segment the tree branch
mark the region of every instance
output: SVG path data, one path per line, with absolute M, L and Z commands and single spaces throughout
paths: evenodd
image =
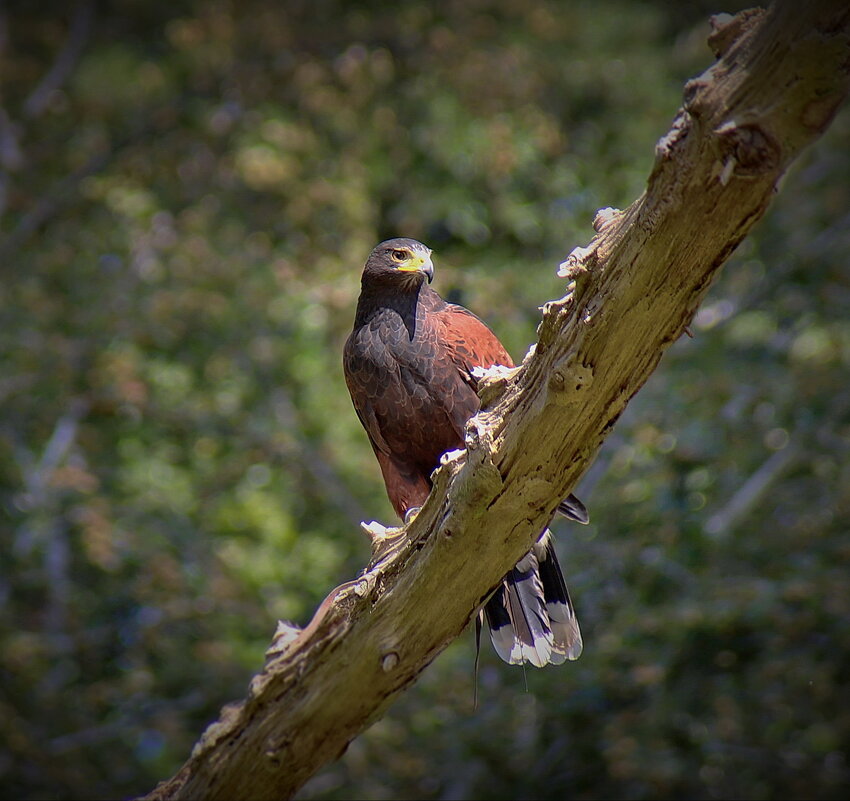
M 45 194 L 41 196 L 25 214 L 21 215 L 15 228 L 4 239 L 0 240 L 0 264 L 11 258 L 27 240 L 32 235 L 66 204 L 83 179 L 98 172 L 106 166 L 114 154 L 114 150 L 101 150 L 90 157 L 83 165 L 54 183 Z
M 69 32 L 66 40 L 50 69 L 26 99 L 23 106 L 24 115 L 30 119 L 40 116 L 46 109 L 50 101 L 51 94 L 62 86 L 70 76 L 83 51 L 91 29 L 94 15 L 94 0 L 81 0 L 77 4 L 69 24 Z
M 574 291 L 545 305 L 537 344 L 515 372 L 483 381 L 483 410 L 467 426 L 466 451 L 447 454 L 435 476 L 434 489 L 417 518 L 396 538 L 376 538 L 372 563 L 359 578 L 332 591 L 303 632 L 286 631 L 243 702 L 226 707 L 219 721 L 210 726 L 179 773 L 152 792 L 148 799 L 290 798 L 318 768 L 341 754 L 352 739 L 377 718 L 466 625 L 506 571 L 528 550 L 558 503 L 586 469 L 626 405 L 650 375 L 666 348 L 680 336 L 722 264 L 766 210 L 780 177 L 802 148 L 823 133 L 847 93 L 850 67 L 850 9 L 845 2 L 822 0 L 801 5 L 789 3 L 711 19 L 714 29 L 709 41 L 719 61 L 685 86 L 684 106 L 659 144 L 646 192 L 626 210 L 598 213 L 594 241 L 569 256 L 560 273 L 576 283 Z
M 850 408 L 850 393 L 844 392 L 833 398 L 830 409 L 816 429 L 809 425 L 800 425 L 791 435 L 785 447 L 771 454 L 759 468 L 743 483 L 724 507 L 710 516 L 703 527 L 706 534 L 716 537 L 723 535 L 728 536 L 749 515 L 753 512 L 787 471 L 806 455 L 806 440 L 835 431 L 837 425 Z

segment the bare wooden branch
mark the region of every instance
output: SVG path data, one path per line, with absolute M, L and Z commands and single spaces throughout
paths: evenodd
M 716 537 L 731 534 L 744 518 L 751 513 L 765 497 L 772 487 L 790 468 L 800 457 L 802 450 L 800 435 L 796 433 L 786 447 L 771 454 L 764 462 L 743 484 L 734 494 L 726 505 L 707 520 L 703 528 L 707 535 Z
M 722 508 L 710 516 L 702 529 L 711 537 L 734 536 L 736 527 L 752 513 L 774 488 L 775 484 L 794 466 L 806 457 L 807 441 L 829 436 L 850 409 L 850 393 L 844 392 L 833 398 L 829 410 L 815 430 L 810 424 L 801 424 L 793 431 L 784 447 L 771 454 L 758 469 L 753 472 Z
M 65 42 L 51 67 L 36 87 L 25 100 L 23 107 L 24 115 L 30 119 L 40 116 L 48 107 L 52 93 L 64 85 L 72 73 L 88 39 L 94 15 L 94 0 L 80 0 L 75 7 L 69 26 L 69 31 Z
M 646 192 L 626 210 L 598 215 L 596 238 L 569 256 L 562 270 L 575 289 L 545 306 L 537 343 L 515 373 L 483 381 L 485 408 L 467 426 L 466 451 L 449 454 L 435 476 L 434 491 L 416 519 L 401 532 L 374 530 L 376 554 L 364 574 L 331 592 L 303 632 L 287 628 L 262 672 L 253 679 L 247 699 L 224 709 L 220 720 L 210 726 L 179 773 L 152 792 L 148 799 L 289 798 L 323 764 L 338 757 L 354 737 L 376 719 L 450 641 L 460 633 L 507 569 L 529 548 L 559 502 L 586 469 L 626 405 L 649 376 L 666 348 L 680 336 L 722 264 L 768 207 L 781 175 L 803 147 L 821 135 L 847 93 L 850 67 L 850 9 L 845 2 L 822 0 L 803 4 L 788 3 L 714 19 L 711 45 L 720 59 L 701 76 L 687 83 L 684 102 L 669 133 L 660 140 Z
M 12 257 L 27 240 L 31 236 L 66 204 L 82 181 L 87 177 L 97 173 L 107 165 L 114 154 L 112 150 L 101 150 L 90 157 L 83 165 L 54 183 L 33 205 L 29 210 L 20 217 L 16 226 L 0 243 L 0 267 L 10 262 Z

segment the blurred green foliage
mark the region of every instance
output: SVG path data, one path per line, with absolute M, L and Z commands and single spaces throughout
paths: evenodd
M 381 3 L 190 0 L 117 0 L 100 4 L 10 3 L 0 8 L 0 688 L 0 791 L 5 798 L 107 798 L 142 793 L 175 770 L 221 705 L 242 696 L 280 617 L 305 624 L 324 595 L 364 566 L 368 551 L 359 520 L 393 520 L 376 464 L 344 390 L 339 353 L 351 323 L 361 266 L 372 244 L 389 235 L 417 236 L 435 249 L 438 289 L 481 313 L 518 358 L 533 340 L 541 303 L 563 293 L 554 266 L 573 246 L 587 243 L 595 209 L 629 204 L 643 189 L 656 142 L 675 114 L 684 80 L 709 66 L 707 15 L 736 9 L 690 3 L 517 0 Z M 455 643 L 386 716 L 303 789 L 301 798 L 845 798 L 850 788 L 850 595 L 848 583 L 850 500 L 850 115 L 845 111 L 788 176 L 771 212 L 734 256 L 693 323 L 695 338 L 677 342 L 624 416 L 578 490 L 592 511 L 591 527 L 559 526 L 561 552 L 586 638 L 578 663 L 543 671 L 509 669 L 484 648 L 479 711 L 472 713 L 472 636 Z

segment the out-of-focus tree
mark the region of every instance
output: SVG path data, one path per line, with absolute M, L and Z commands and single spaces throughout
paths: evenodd
M 439 287 L 485 316 L 517 357 L 533 339 L 539 304 L 559 291 L 553 267 L 574 244 L 585 243 L 596 207 L 626 205 L 641 191 L 657 139 L 679 105 L 682 80 L 706 66 L 707 13 L 706 5 L 556 3 L 544 0 L 387 4 L 121 1 L 60 6 L 14 3 L 0 8 L 0 627 L 0 784 L 6 797 L 112 797 L 142 792 L 173 771 L 221 704 L 242 695 L 279 617 L 304 623 L 330 588 L 355 574 L 368 555 L 356 525 L 362 519 L 393 520 L 370 450 L 350 407 L 339 364 L 366 253 L 385 235 L 415 235 L 436 250 Z M 844 797 L 848 784 L 850 598 L 845 590 L 850 512 L 850 321 L 850 116 L 845 112 L 791 174 L 771 213 L 730 263 L 694 323 L 694 339 L 678 343 L 629 409 L 581 488 L 594 524 L 557 532 L 587 642 L 579 663 L 524 675 L 483 654 L 479 710 L 472 714 L 471 640 L 453 645 L 389 714 L 303 790 L 302 797 Z

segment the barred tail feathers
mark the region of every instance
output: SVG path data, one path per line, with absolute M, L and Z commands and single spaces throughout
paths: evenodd
M 583 503 L 573 494 L 569 494 L 557 507 L 557 511 L 569 520 L 577 522 L 581 524 L 589 524 L 589 514 L 587 509 Z
M 538 551 L 538 564 L 553 636 L 553 654 L 550 660 L 553 664 L 559 664 L 565 661 L 578 659 L 583 649 L 583 643 L 577 616 L 557 558 L 551 533 L 547 529 L 541 539 L 533 548 Z
M 507 575 L 500 586 L 486 604 L 484 609 L 490 631 L 491 640 L 498 656 L 510 664 L 523 664 L 527 662 L 538 667 L 578 658 L 582 649 L 581 634 L 569 594 L 552 545 L 550 532 L 546 529 L 538 542 Z

